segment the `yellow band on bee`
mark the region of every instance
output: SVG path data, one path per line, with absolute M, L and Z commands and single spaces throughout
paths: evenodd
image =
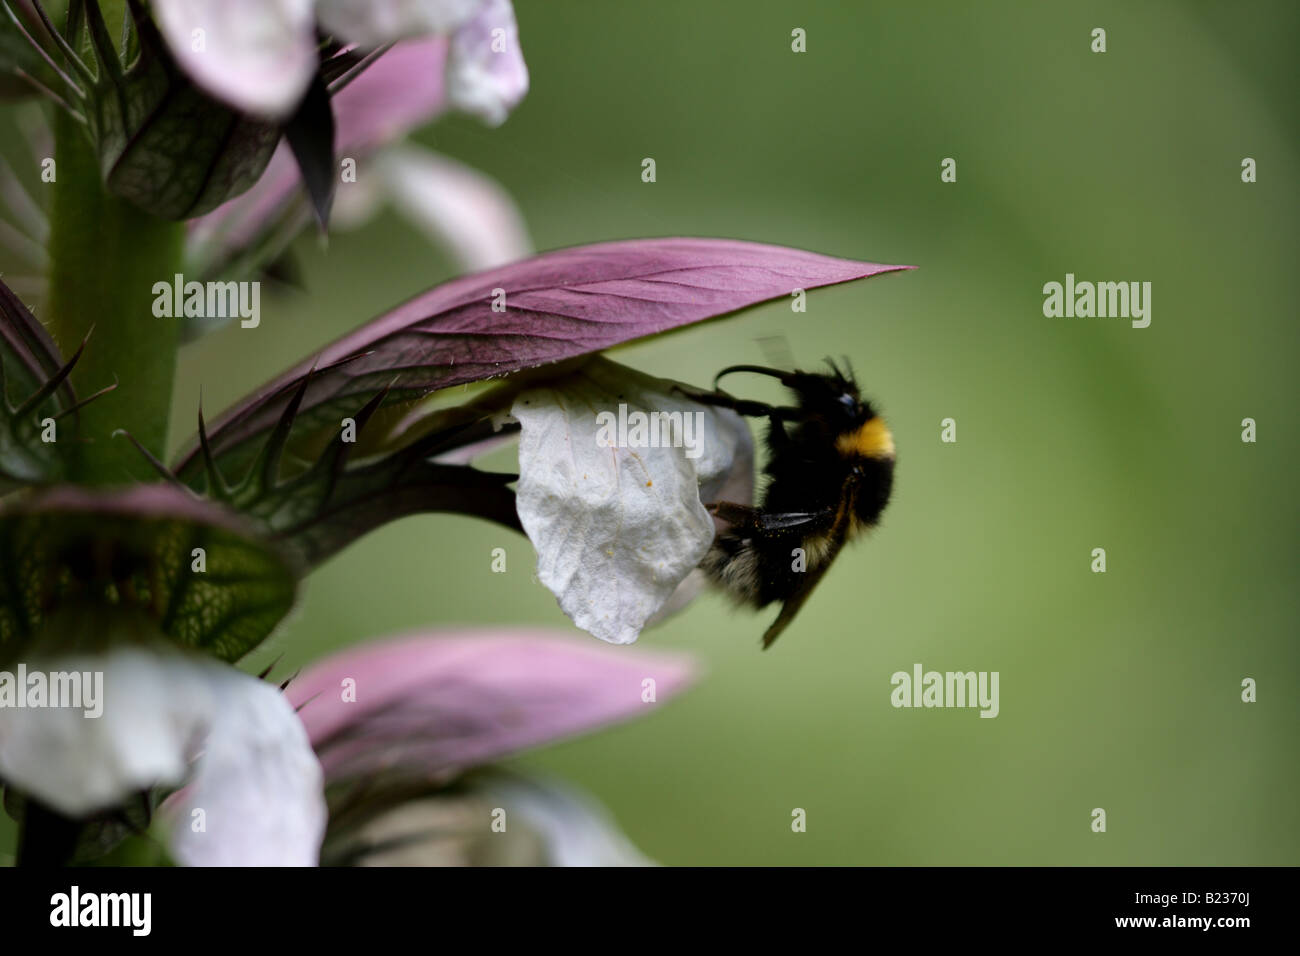
M 846 457 L 860 457 L 880 459 L 894 458 L 895 450 L 892 434 L 882 418 L 878 416 L 870 419 L 855 431 L 842 434 L 836 440 L 837 452 Z

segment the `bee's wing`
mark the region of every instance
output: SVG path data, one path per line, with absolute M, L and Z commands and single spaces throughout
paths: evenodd
M 778 616 L 763 636 L 763 650 L 768 649 L 794 618 L 835 559 L 845 542 L 848 521 L 846 513 L 844 519 L 838 519 L 830 531 L 830 538 L 824 560 L 816 568 L 805 573 L 798 588 L 785 600 Z
M 784 332 L 772 335 L 756 337 L 756 341 L 769 364 L 784 371 L 795 371 L 796 365 L 788 337 Z

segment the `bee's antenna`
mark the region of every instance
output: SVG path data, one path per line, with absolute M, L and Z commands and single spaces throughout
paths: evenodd
M 792 387 L 794 381 L 798 374 L 781 370 L 752 365 L 735 365 L 723 369 L 714 378 L 714 388 L 718 388 L 718 383 L 724 376 L 738 372 L 745 372 L 773 377 L 778 379 L 785 385 Z

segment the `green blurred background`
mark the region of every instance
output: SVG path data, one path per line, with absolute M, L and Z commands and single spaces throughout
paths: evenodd
M 1296 434 L 1297 121 L 1295 66 L 1300 10 L 1296 3 L 865 3 L 662 0 L 656 4 L 521 0 L 517 13 L 533 90 L 500 130 L 453 117 L 416 138 L 495 176 L 517 199 L 539 250 L 612 238 L 682 234 L 748 238 L 919 269 L 810 294 L 806 315 L 781 302 L 620 350 L 621 362 L 703 386 L 724 363 L 765 361 L 757 339 L 784 335 L 801 364 L 846 353 L 892 424 L 900 453 L 895 497 L 877 534 L 843 555 L 797 621 L 768 654 L 757 643 L 771 615 L 749 616 L 711 594 L 642 638 L 642 645 L 695 651 L 709 672 L 696 688 L 647 719 L 528 755 L 517 765 L 555 772 L 597 794 L 644 852 L 667 864 L 1294 864 L 1300 862 Z M 528 542 L 469 518 L 421 515 L 367 537 L 308 579 L 300 612 L 248 662 L 287 673 L 325 653 L 378 635 L 467 624 L 572 628 L 534 578 Z M 357 232 L 298 242 L 307 290 L 264 302 L 257 332 L 231 327 L 185 349 L 179 374 L 174 440 L 188 438 L 200 386 L 210 413 L 363 320 L 452 275 L 451 264 L 395 216 Z M 967 709 L 892 709 L 890 675 L 920 662 L 928 670 L 1000 671 L 1001 715 L 990 721 Z M 1070 272 L 1079 279 L 1152 282 L 1152 326 L 1138 331 L 1121 319 L 1045 319 L 1042 286 Z M 507 548 L 510 573 L 491 573 L 490 551 Z M 1108 573 L 1090 573 L 1094 547 L 1107 549 Z M 1258 161 L 1258 183 L 1241 183 L 1242 158 Z M 940 442 L 941 419 L 957 420 L 957 444 Z M 1240 441 L 1242 418 L 1257 419 L 1258 443 Z M 1242 678 L 1258 680 L 1258 703 L 1241 702 Z M 1092 28 L 1107 29 L 1107 53 L 1090 52 Z M 957 183 L 940 182 L 942 158 L 957 159 Z M 641 182 L 641 158 L 657 160 L 657 183 Z M 791 53 L 792 28 L 807 30 L 807 53 Z M 1092 808 L 1107 810 L 1107 833 L 1090 831 Z M 807 833 L 790 831 L 794 807 L 807 809 Z

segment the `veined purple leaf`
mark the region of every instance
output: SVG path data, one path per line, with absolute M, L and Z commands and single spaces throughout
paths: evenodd
M 437 389 L 483 380 L 597 352 L 626 342 L 732 312 L 801 289 L 809 289 L 911 268 L 835 258 L 797 249 L 736 240 L 695 238 L 665 238 L 616 241 L 553 251 L 442 284 L 343 337 L 226 412 L 209 432 L 212 453 L 220 466 L 247 466 L 314 365 L 317 370 L 302 398 L 296 426 L 304 434 L 332 428 L 383 387 L 389 387 L 385 405 L 411 401 Z M 196 480 L 202 469 L 197 438 L 178 464 L 177 471 L 186 481 Z

